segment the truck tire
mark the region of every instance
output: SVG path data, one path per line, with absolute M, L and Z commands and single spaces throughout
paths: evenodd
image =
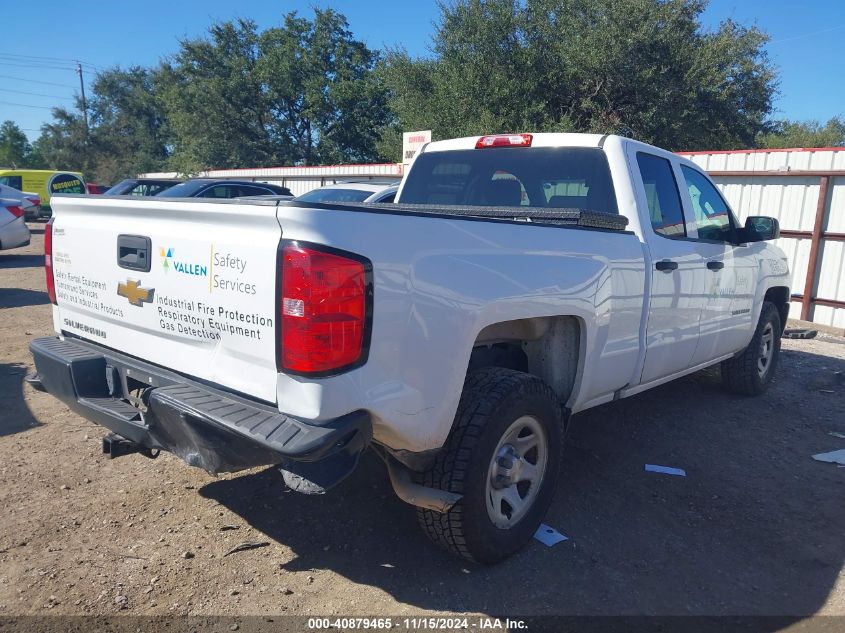
M 779 313 L 775 305 L 769 302 L 764 302 L 758 324 L 752 339 L 748 346 L 738 355 L 721 363 L 721 372 L 722 382 L 729 391 L 742 395 L 755 396 L 765 392 L 772 380 L 777 366 L 781 344 L 782 325 Z
M 526 545 L 541 523 L 551 502 L 561 462 L 563 427 L 561 406 L 553 390 L 538 377 L 508 369 L 489 367 L 472 372 L 466 380 L 450 436 L 431 469 L 418 475 L 418 481 L 424 485 L 461 494 L 461 499 L 447 514 L 418 508 L 418 521 L 429 538 L 449 552 L 478 563 L 491 564 L 502 560 Z

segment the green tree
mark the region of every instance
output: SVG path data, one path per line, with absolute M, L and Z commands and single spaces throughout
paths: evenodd
M 155 86 L 156 77 L 154 72 L 140 67 L 133 67 L 126 70 L 115 68 L 97 75 L 92 87 L 92 96 L 88 102 L 90 127 L 88 144 L 95 157 L 94 175 L 98 181 L 110 183 L 141 173 L 163 169 L 168 156 L 167 145 L 167 127 L 159 104 L 156 99 Z
M 34 151 L 24 131 L 14 122 L 6 119 L 0 126 L 0 166 L 9 167 L 28 168 L 39 167 L 40 158 Z
M 329 9 L 315 9 L 313 21 L 299 17 L 293 12 L 286 15 L 282 26 L 259 32 L 254 22 L 247 20 L 212 25 L 207 39 L 183 40 L 175 57 L 162 66 L 158 85 L 172 135 L 172 166 L 188 173 L 211 167 L 247 167 L 272 164 L 307 164 L 331 162 L 368 161 L 377 158 L 378 129 L 384 125 L 387 114 L 385 97 L 373 72 L 379 55 L 354 39 L 343 16 Z
M 77 110 L 54 108 L 52 121 L 42 126 L 42 133 L 35 145 L 37 152 L 52 169 L 81 170 L 88 180 L 110 183 L 145 172 L 163 169 L 168 156 L 166 124 L 155 96 L 155 73 L 146 69 L 134 67 L 127 70 L 116 68 L 98 74 L 91 87 L 88 103 L 88 128 L 81 112 L 81 103 L 77 100 Z
M 54 169 L 81 171 L 88 179 L 96 167 L 95 154 L 87 150 L 87 133 L 83 117 L 81 112 L 60 107 L 52 109 L 52 121 L 42 125 L 40 135 L 36 142 L 35 146 L 49 168 Z
M 758 142 L 760 147 L 767 148 L 795 148 L 834 147 L 845 146 L 845 122 L 839 117 L 834 117 L 824 124 L 817 121 L 780 121 L 773 123 L 771 131 L 760 135 Z
M 440 6 L 442 16 L 434 37 L 431 59 L 414 59 L 401 51 L 392 51 L 382 72 L 396 119 L 394 125 L 404 129 L 432 129 L 436 137 L 526 129 L 544 131 L 582 131 L 622 133 L 672 149 L 726 148 L 752 145 L 764 126 L 776 85 L 774 72 L 763 49 L 767 36 L 755 28 L 746 28 L 728 20 L 711 32 L 703 30 L 700 18 L 706 4 L 701 0 L 461 0 Z

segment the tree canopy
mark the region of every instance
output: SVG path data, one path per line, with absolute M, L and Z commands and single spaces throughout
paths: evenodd
M 728 20 L 712 33 L 704 30 L 699 18 L 706 4 L 699 0 L 467 0 L 441 5 L 442 18 L 436 29 L 432 59 L 414 59 L 402 51 L 392 51 L 383 70 L 398 124 L 405 129 L 432 128 L 436 137 L 523 130 L 620 133 L 671 149 L 726 148 L 751 145 L 764 126 L 776 85 L 774 72 L 763 49 L 767 36 L 755 28 L 746 28 Z
M 172 170 L 187 174 L 210 168 L 366 162 L 400 159 L 402 131 L 432 129 L 434 138 L 512 131 L 566 131 L 620 133 L 673 150 L 695 150 L 844 144 L 844 124 L 839 118 L 823 123 L 770 120 L 778 76 L 765 51 L 766 33 L 728 20 L 709 30 L 701 22 L 706 0 L 454 0 L 442 3 L 429 54 L 417 58 L 400 49 L 376 51 L 354 37 L 344 16 L 334 10 L 314 8 L 311 18 L 288 12 L 277 26 L 262 30 L 248 19 L 214 23 L 204 37 L 179 41 L 178 50 L 154 68 L 114 68 L 99 74 L 89 89 L 87 128 L 79 100 L 74 108 L 57 108 L 32 147 L 11 121 L 0 127 L 0 162 L 83 170 L 89 178 L 109 182 L 144 171 Z
M 6 119 L 0 126 L 0 166 L 7 167 L 30 168 L 37 168 L 41 166 L 42 160 L 40 154 L 30 143 L 24 131 L 14 122 Z
M 313 21 L 288 13 L 282 26 L 259 32 L 254 22 L 242 20 L 212 26 L 209 39 L 183 40 L 180 52 L 159 70 L 161 105 L 170 125 L 173 142 L 172 164 L 180 170 L 190 171 L 208 167 L 247 167 L 272 164 L 307 164 L 348 161 L 365 162 L 377 159 L 376 143 L 379 129 L 385 124 L 387 111 L 384 93 L 378 89 L 373 73 L 379 54 L 353 38 L 345 18 L 334 10 L 315 9 Z
M 833 117 L 828 122 L 823 124 L 817 121 L 800 122 L 796 121 L 778 121 L 771 125 L 771 130 L 759 137 L 759 146 L 766 148 L 800 148 L 823 147 L 838 147 L 845 146 L 845 122 L 839 117 Z

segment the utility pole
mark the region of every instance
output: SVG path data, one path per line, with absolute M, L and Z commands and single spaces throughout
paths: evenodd
M 76 71 L 79 77 L 81 93 L 82 108 L 84 117 L 85 129 L 86 136 L 87 136 L 89 129 L 87 109 L 87 103 L 85 93 L 83 77 L 83 73 L 81 63 L 77 61 L 77 67 Z

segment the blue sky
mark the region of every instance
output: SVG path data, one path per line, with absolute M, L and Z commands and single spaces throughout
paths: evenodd
M 412 54 L 426 54 L 438 12 L 435 0 L 402 1 L 300 0 L 275 1 L 261 0 L 232 0 L 115 2 L 41 0 L 37 2 L 6 2 L 2 13 L 3 30 L 21 35 L 0 40 L 0 121 L 10 119 L 17 122 L 32 139 L 37 138 L 40 125 L 50 119 L 50 106 L 73 104 L 72 97 L 80 89 L 72 60 L 82 60 L 87 86 L 97 68 L 152 64 L 177 50 L 179 38 L 201 36 L 212 21 L 243 17 L 255 19 L 262 28 L 277 25 L 284 13 L 294 9 L 308 16 L 312 5 L 336 8 L 347 16 L 353 33 L 372 47 L 402 46 Z M 728 18 L 766 30 L 772 38 L 767 50 L 780 71 L 780 93 L 775 103 L 775 118 L 828 120 L 832 116 L 845 115 L 845 75 L 841 66 L 845 51 L 845 3 L 841 0 L 808 0 L 799 4 L 791 0 L 712 0 L 703 18 L 709 28 Z M 48 59 L 36 63 L 20 56 L 40 56 Z

